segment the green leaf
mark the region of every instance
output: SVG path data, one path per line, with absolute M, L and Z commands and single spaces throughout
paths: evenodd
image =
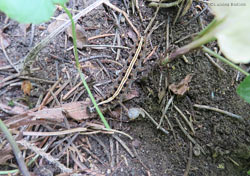
M 250 25 L 249 21 L 250 17 L 250 0 L 211 0 L 209 4 L 215 14 L 217 20 L 222 22 L 215 28 L 214 32 L 214 36 L 218 39 L 218 43 L 223 54 L 229 59 L 236 63 L 250 63 L 250 49 L 249 51 L 250 43 L 250 37 L 249 33 Z
M 64 4 L 69 0 L 52 0 L 54 4 Z
M 38 24 L 43 22 L 48 21 L 53 14 L 55 10 L 55 4 L 65 3 L 68 0 L 0 0 L 0 11 L 2 11 L 11 18 L 21 23 L 31 23 Z
M 246 102 L 250 103 L 250 76 L 247 76 L 240 84 L 237 89 L 237 92 L 239 96 L 243 98 Z

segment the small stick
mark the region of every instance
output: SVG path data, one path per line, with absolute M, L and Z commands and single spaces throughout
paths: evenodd
M 54 90 L 56 87 L 60 82 L 62 78 L 60 78 L 50 89 L 43 100 L 41 104 L 42 105 L 40 105 L 38 110 L 41 110 L 46 104 L 50 96 L 51 95 L 50 91 L 52 91 L 54 91 Z
M 100 61 L 101 60 L 96 60 L 96 61 L 101 67 L 104 71 L 110 80 L 111 77 L 108 70 L 107 69 Z
M 159 6 L 161 8 L 167 8 L 175 6 L 176 6 L 183 0 L 178 0 L 173 2 L 167 3 L 161 3 L 151 2 L 149 5 L 149 7 L 158 7 Z
M 151 117 L 149 113 L 147 113 L 144 109 L 140 108 L 149 118 L 153 123 L 156 127 L 157 126 L 160 125 Z M 170 133 L 168 131 L 161 127 L 159 127 L 159 131 L 160 130 L 164 133 L 168 135 Z
M 82 147 L 82 149 L 90 155 L 91 155 L 91 157 L 97 160 L 103 165 L 106 167 L 108 167 L 106 163 L 105 163 L 94 154 L 88 149 L 86 147 Z
M 124 65 L 116 61 L 109 59 L 105 59 L 101 61 L 104 63 L 113 63 L 120 66 L 120 67 L 124 67 L 122 66 Z
M 170 45 L 169 46 L 169 41 L 170 35 L 169 37 L 170 29 L 170 17 L 168 14 L 168 18 L 166 26 L 166 48 L 165 46 L 166 49 L 164 50 L 168 50 Z M 168 53 L 167 54 L 168 56 Z
M 143 22 L 143 19 L 142 14 L 140 10 L 138 0 L 135 0 L 135 6 L 138 12 L 141 22 Z
M 18 143 L 24 146 L 33 151 L 37 154 L 43 157 L 50 162 L 54 164 L 59 168 L 60 168 L 61 171 L 65 173 L 72 173 L 73 171 L 72 169 L 68 168 L 61 163 L 53 157 L 48 153 L 46 153 L 43 149 L 39 148 L 32 144 L 24 140 L 20 140 L 19 142 L 18 140 Z
M 201 146 L 193 139 L 195 138 L 192 138 L 186 130 L 185 130 L 180 122 L 176 116 L 175 118 L 179 126 L 183 133 L 187 136 L 189 140 L 199 148 L 203 153 L 204 155 L 205 153 L 205 152 Z
M 164 116 L 167 121 L 168 125 L 169 125 L 172 132 L 175 140 L 176 140 L 176 136 L 174 130 L 174 129 L 167 116 L 166 114 L 165 116 Z
M 155 52 L 157 48 L 157 47 L 156 45 L 153 49 L 143 61 L 143 63 L 148 62 L 146 61 L 150 60 L 150 58 Z
M 105 4 L 116 11 L 122 13 L 125 18 L 134 31 L 137 35 L 138 38 L 142 37 L 141 36 L 137 29 L 136 28 L 133 24 L 129 19 L 127 13 L 123 11 L 109 2 L 110 1 L 106 0 L 103 2 Z
M 191 142 L 190 141 L 189 155 L 188 161 L 186 167 L 185 171 L 183 175 L 184 176 L 188 176 L 189 171 L 191 167 L 192 158 L 193 154 L 193 146 Z
M 53 92 L 54 91 L 49 90 L 49 91 L 54 99 L 57 105 L 57 106 L 61 106 L 61 104 L 56 96 Z
M 81 81 L 69 91 L 64 95 L 62 99 L 65 100 L 67 100 L 70 95 L 79 87 L 82 85 L 82 81 Z M 87 79 L 87 78 L 86 77 L 86 79 Z
M 31 80 L 38 81 L 51 84 L 55 84 L 57 82 L 48 80 L 32 77 L 28 76 L 18 76 L 18 78 L 23 79 Z
M 8 56 L 4 46 L 3 43 L 3 39 L 4 38 L 0 37 L 1 47 L 3 52 L 5 56 L 5 57 L 10 64 L 15 70 L 18 74 L 19 72 L 19 70 L 17 68 L 12 62 Z
M 147 34 L 150 29 L 151 28 L 156 17 L 159 11 L 160 7 L 161 6 L 157 6 L 156 12 L 155 12 L 153 17 L 150 21 L 145 31 L 144 30 L 144 34 Z
M 217 63 L 216 63 L 208 53 L 205 53 L 205 55 L 213 65 L 223 72 L 226 73 L 228 73 Z
M 128 47 L 123 46 L 109 45 L 81 45 L 84 47 L 89 47 L 97 49 L 100 49 L 113 48 L 127 49 L 131 49 Z M 74 48 L 72 47 L 74 46 L 70 47 L 66 50 L 68 51 Z
M 133 153 L 132 152 L 124 142 L 116 135 L 112 135 L 114 139 L 115 138 L 122 146 L 129 154 L 133 159 L 135 157 Z
M 111 159 L 111 155 L 104 143 L 101 141 L 103 140 L 101 140 L 97 137 L 93 135 L 91 136 L 89 136 L 98 142 L 103 148 L 104 153 L 106 154 L 109 161 L 110 163 Z M 111 137 L 110 139 L 112 139 Z
M 189 62 L 185 55 L 182 55 L 182 57 L 184 61 L 184 62 L 188 64 Z
M 193 37 L 197 35 L 199 33 L 192 33 L 194 34 L 190 34 L 174 42 L 176 44 L 177 44 L 191 37 Z
M 172 96 L 169 100 L 166 106 L 165 107 L 164 111 L 163 112 L 159 123 L 157 127 L 158 130 L 159 128 L 160 127 L 164 117 L 171 103 L 173 102 L 174 96 Z
M 54 93 L 56 97 L 67 85 L 68 85 L 70 81 L 69 80 L 67 81 L 61 86 L 60 87 L 60 88 Z M 53 97 L 50 97 L 47 101 L 45 105 L 49 103 L 53 100 Z
M 119 30 L 121 29 L 117 30 L 119 29 L 116 29 L 117 43 L 119 45 L 121 45 L 121 39 Z M 121 49 L 117 49 L 117 53 L 115 61 L 116 60 L 117 61 L 120 57 Z M 120 28 L 120 24 L 121 14 L 120 12 L 119 17 L 117 23 L 119 28 Z
M 118 141 L 115 142 L 116 148 L 116 153 L 119 153 L 120 153 L 120 150 Z M 119 155 L 117 154 L 116 157 L 116 162 L 118 165 L 119 161 Z
M 74 164 L 75 164 L 82 170 L 83 170 L 87 169 L 87 165 L 86 167 L 82 162 L 78 160 L 74 153 L 75 152 L 69 151 L 70 155 L 70 156 L 74 162 Z
M 174 107 L 177 111 L 183 118 L 186 122 L 192 131 L 194 135 L 195 133 L 193 126 L 191 122 L 189 122 L 187 118 L 179 108 L 175 105 L 174 106 Z
M 30 40 L 29 47 L 31 47 L 33 43 L 35 30 L 35 24 L 31 24 L 31 33 Z
M 194 16 L 196 17 L 194 17 L 186 23 L 183 25 L 186 26 L 192 22 L 196 19 L 203 13 L 206 12 L 204 11 L 208 9 L 208 8 L 207 4 L 206 7 L 201 11 Z
M 64 154 L 66 150 L 71 146 L 69 145 L 72 145 L 74 141 L 77 137 L 79 135 L 79 131 L 78 133 L 74 134 L 74 136 L 73 136 L 69 139 L 67 139 L 67 143 L 68 142 L 60 152 L 54 156 L 56 159 L 60 159 Z
M 177 8 L 179 8 L 176 16 L 173 23 L 174 27 L 177 21 L 180 16 L 181 10 L 182 12 L 183 6 L 185 1 L 183 0 L 182 0 L 181 5 Z
M 115 36 L 115 34 L 100 34 L 102 35 L 98 35 L 91 37 L 88 38 L 88 41 L 100 38 L 102 38 L 111 36 Z
M 223 110 L 217 108 L 204 105 L 194 104 L 193 106 L 197 108 L 210 110 L 218 112 L 229 116 L 235 118 L 239 120 L 243 120 L 244 118 L 243 117 L 232 113 L 227 111 Z
M 110 150 L 110 155 L 109 160 L 111 169 L 114 168 L 115 162 L 114 158 L 115 160 L 114 147 L 114 143 L 113 138 L 109 138 Z
M 97 55 L 95 56 L 85 57 L 80 59 L 79 62 L 85 62 L 93 59 L 102 58 L 108 58 L 112 59 L 112 57 L 107 55 Z

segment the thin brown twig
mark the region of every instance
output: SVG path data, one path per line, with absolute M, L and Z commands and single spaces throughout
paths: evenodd
M 220 70 L 225 73 L 227 73 L 219 64 L 215 62 L 211 56 L 207 53 L 205 53 L 205 55 L 214 66 Z
M 70 80 L 67 81 L 61 86 L 60 87 L 55 93 L 54 91 L 55 96 L 59 95 L 60 92 L 69 84 Z M 47 101 L 45 105 L 49 103 L 53 100 L 53 97 L 50 97 Z
M 88 38 L 88 41 L 100 38 L 102 38 L 111 36 L 115 36 L 115 34 L 100 34 L 102 35 L 98 35 L 91 37 Z
M 132 152 L 124 142 L 116 135 L 112 135 L 112 137 L 116 139 L 122 146 L 129 154 L 132 158 L 134 158 L 134 154 Z
M 205 105 L 194 104 L 193 106 L 197 108 L 210 110 L 218 112 L 229 116 L 235 118 L 239 120 L 243 120 L 243 117 L 232 113 L 227 111 L 223 110 L 213 107 L 212 107 Z
M 148 118 L 152 121 L 155 126 L 156 126 L 160 125 L 152 118 L 148 112 L 141 108 L 140 107 L 141 111 L 142 111 L 146 114 Z M 168 135 L 170 133 L 168 131 L 161 127 L 159 127 L 159 131 L 160 130 L 164 133 Z
M 140 10 L 138 0 L 135 0 L 135 6 L 138 12 L 141 22 L 143 22 L 144 21 L 142 15 L 141 11 Z
M 141 36 L 137 29 L 136 28 L 130 20 L 126 12 L 125 12 L 109 2 L 110 1 L 104 1 L 103 3 L 105 4 L 116 11 L 122 13 L 125 18 L 129 24 L 135 32 L 136 33 L 138 38 L 142 37 Z
M 190 122 L 189 121 L 182 111 L 175 105 L 174 106 L 174 107 L 181 116 L 183 118 L 190 128 L 192 130 L 193 134 L 195 134 L 194 127 L 193 129 L 193 124 Z
M 192 159 L 193 153 L 193 146 L 191 141 L 190 143 L 189 152 L 189 156 L 185 171 L 183 175 L 184 176 L 188 176 L 189 171 L 190 171 Z
M 72 93 L 76 90 L 78 90 L 76 89 L 82 85 L 82 84 L 81 80 L 79 83 L 70 90 L 64 95 L 62 99 L 65 100 L 67 100 Z M 88 78 L 87 76 L 86 80 Z
M 61 163 L 49 154 L 44 151 L 43 149 L 39 148 L 34 145 L 30 143 L 25 140 L 19 140 L 21 141 L 16 141 L 20 144 L 35 152 L 37 154 L 43 157 L 50 162 L 54 164 L 59 168 L 60 168 L 62 172 L 68 173 L 72 173 L 74 171 L 71 169 L 66 167 Z
M 188 138 L 194 145 L 195 143 L 195 147 L 196 145 L 203 153 L 204 155 L 205 153 L 205 152 L 201 146 L 194 140 L 195 139 L 190 136 L 190 135 L 184 128 L 176 116 L 175 118 L 179 126 L 182 131 Z
M 145 31 L 144 30 L 144 34 L 147 34 L 149 30 L 150 30 L 157 15 L 159 11 L 160 7 L 158 5 L 157 8 L 152 19 L 150 21 Z M 161 1 L 162 0 L 160 0 L 160 1 Z
M 93 135 L 91 136 L 89 136 L 98 142 L 103 148 L 104 153 L 106 154 L 109 161 L 110 163 L 111 159 L 111 155 L 108 150 L 104 143 L 97 137 Z
M 149 59 L 150 61 L 150 58 L 155 52 L 157 48 L 157 47 L 156 45 L 153 49 L 143 61 L 143 64 L 147 62 Z
M 165 107 L 163 112 L 159 123 L 157 127 L 157 129 L 160 127 L 164 117 L 165 116 L 168 109 L 170 105 L 173 101 L 174 97 L 174 94 L 169 100 Z
M 19 72 L 19 70 L 17 68 L 12 62 L 8 56 L 8 55 L 5 49 L 3 42 L 3 38 L 1 36 L 0 38 L 1 48 L 5 56 L 5 57 L 10 64 L 15 70 L 18 74 Z
M 54 81 L 47 80 L 39 78 L 38 78 L 27 76 L 20 76 L 22 75 L 18 76 L 18 78 L 23 79 L 32 80 L 46 83 L 53 84 L 56 82 Z

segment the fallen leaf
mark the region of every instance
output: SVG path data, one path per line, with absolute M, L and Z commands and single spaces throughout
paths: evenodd
M 75 120 L 79 120 L 77 121 L 81 120 L 86 119 L 92 118 L 91 117 L 87 111 L 87 107 L 90 106 L 91 102 L 90 98 L 85 101 L 81 101 L 75 102 L 64 104 L 63 103 L 62 107 L 64 110 L 64 112 L 68 113 L 69 117 L 73 118 Z M 93 115 L 95 115 L 94 113 Z
M 78 24 L 76 24 L 76 32 L 77 44 L 77 48 L 82 49 L 84 45 L 86 45 L 88 40 L 85 34 L 85 30 Z M 73 38 L 72 29 L 71 25 L 68 29 L 67 27 L 67 35 L 72 38 Z
M 28 115 L 31 116 L 32 116 L 32 120 L 47 120 L 59 122 L 62 122 L 65 117 L 69 118 L 73 118 L 75 120 L 81 120 L 91 118 L 87 111 L 87 108 L 90 104 L 90 100 L 85 100 L 87 101 L 81 101 L 63 104 L 62 103 L 62 107 L 50 108 L 43 109 L 39 111 L 35 112 L 29 112 Z
M 4 47 L 4 49 L 8 47 L 10 45 L 11 41 L 8 37 L 7 39 L 7 35 L 2 32 L 2 30 L 0 30 L 0 49 L 3 49 Z
M 51 33 L 59 27 L 64 23 L 65 23 L 66 20 L 68 20 L 68 17 L 66 13 L 62 13 L 64 14 L 59 15 L 56 19 L 55 21 L 50 24 L 49 23 L 48 29 L 47 29 L 49 33 Z
M 24 93 L 26 95 L 30 95 L 31 89 L 32 89 L 32 85 L 30 81 L 26 80 L 22 82 L 21 89 Z
M 181 96 L 185 94 L 185 91 L 186 93 L 189 89 L 189 85 L 188 84 L 191 80 L 193 75 L 192 74 L 188 74 L 182 81 L 181 79 L 181 82 L 177 84 L 173 83 L 169 86 L 169 88 L 173 93 L 177 95 L 181 95 Z

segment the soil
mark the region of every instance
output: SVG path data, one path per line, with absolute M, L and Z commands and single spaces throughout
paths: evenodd
M 145 63 L 144 68 L 150 70 L 147 76 L 136 81 L 132 87 L 139 93 L 138 97 L 123 103 L 126 108 L 142 108 L 150 114 L 156 122 L 160 121 L 164 108 L 173 94 L 167 87 L 173 83 L 178 83 L 188 75 L 192 73 L 192 78 L 189 84 L 189 90 L 182 96 L 176 95 L 166 114 L 169 122 L 165 118 L 160 126 L 170 133 L 164 133 L 155 126 L 149 118 L 143 117 L 127 122 L 127 115 L 126 110 L 119 108 L 111 111 L 120 115 L 116 118 L 109 113 L 105 114 L 112 128 L 127 133 L 133 137 L 132 141 L 123 135 L 119 136 L 135 155 L 134 159 L 109 135 L 105 134 L 87 135 L 79 135 L 75 141 L 75 145 L 80 145 L 78 141 L 85 141 L 82 145 L 90 151 L 81 149 L 84 164 L 92 171 L 92 175 L 99 173 L 106 175 L 150 175 L 154 176 L 163 175 L 179 176 L 184 174 L 189 163 L 188 176 L 213 176 L 217 175 L 238 176 L 246 175 L 250 167 L 250 105 L 243 101 L 236 93 L 237 86 L 244 77 L 228 66 L 220 62 L 216 61 L 226 72 L 220 70 L 212 64 L 201 50 L 193 51 L 185 55 L 188 62 L 181 58 L 175 59 L 165 67 L 159 67 L 158 63 L 160 58 L 175 49 L 191 42 L 193 37 L 187 37 L 202 30 L 198 20 L 202 20 L 202 25 L 207 25 L 214 18 L 207 8 L 196 20 L 195 16 L 199 11 L 197 5 L 204 7 L 202 3 L 194 2 L 187 14 L 180 18 L 175 25 L 173 24 L 178 8 L 161 9 L 156 17 L 154 24 L 158 21 L 158 26 L 150 36 L 145 51 L 147 56 L 157 45 L 155 53 L 151 56 L 149 61 Z M 79 88 L 68 100 L 62 100 L 62 96 L 74 87 L 79 80 L 75 66 L 73 51 L 67 49 L 72 46 L 72 42 L 63 31 L 46 46 L 38 55 L 36 60 L 31 67 L 34 71 L 28 76 L 54 81 L 62 76 L 62 83 L 70 79 L 70 83 L 58 97 L 60 103 L 66 103 L 74 101 L 86 101 L 87 95 L 83 88 Z M 100 6 L 81 18 L 78 22 L 84 29 L 87 37 L 110 33 L 115 34 L 117 28 L 121 35 L 121 45 L 130 47 L 134 45 L 134 39 L 136 35 L 122 16 L 120 27 L 117 26 L 112 10 L 106 6 Z M 35 26 L 33 44 L 29 47 L 31 36 L 31 27 L 26 28 L 14 21 L 10 20 L 4 23 L 6 16 L 0 13 L 1 28 L 6 36 L 11 42 L 6 51 L 13 64 L 20 61 L 34 46 L 48 35 L 47 27 L 52 21 Z M 116 73 L 122 68 L 113 62 L 105 62 L 105 59 L 115 60 L 117 54 L 109 48 L 99 49 L 85 48 L 80 50 L 80 59 L 87 58 L 91 56 L 104 55 L 111 57 L 100 58 L 98 63 L 95 59 L 82 62 L 84 74 L 89 76 L 88 82 L 96 98 L 98 95 L 92 85 L 117 78 Z M 11 100 L 27 107 L 36 105 L 40 95 L 44 95 L 52 84 L 31 80 L 33 88 L 27 101 L 23 101 L 24 96 L 21 87 L 22 79 L 16 79 L 16 81 L 0 89 L 1 103 L 7 104 Z M 129 18 L 142 35 L 155 12 L 155 8 L 150 8 L 145 1 L 139 1 L 139 5 L 144 21 L 140 21 L 138 10 L 133 14 L 129 7 Z M 41 170 L 50 175 L 59 175 L 60 170 L 44 159 L 38 158 L 37 165 L 28 168 L 35 175 L 44 175 Z M 221 113 L 209 110 L 194 108 L 194 104 L 211 106 L 242 116 L 243 121 Z M 79 169 L 74 160 L 65 153 L 59 161 L 71 169 Z M 88 1 L 84 4 L 80 1 L 70 2 L 68 6 L 77 10 L 81 10 L 94 1 Z M 89 44 L 113 44 L 114 36 L 89 41 Z M 174 104 L 193 122 L 194 134 L 183 118 L 175 109 Z M 203 153 L 183 132 L 176 120 L 177 118 L 191 137 L 204 149 Z M 0 69 L 0 79 L 3 79 L 15 73 L 13 69 Z M 1 163 L 0 170 L 8 170 L 13 168 L 14 159 Z M 111 83 L 100 86 L 101 93 L 106 94 L 112 88 L 112 80 Z M 1 49 L 0 54 L 0 68 L 9 65 Z M 119 61 L 122 65 L 129 54 L 129 51 L 122 49 Z M 121 9 L 126 11 L 123 1 L 113 0 L 112 3 Z M 166 30 L 169 20 L 169 43 L 170 47 L 166 50 Z M 12 117 L 8 114 L 0 111 L 3 121 Z M 212 42 L 206 46 L 218 50 L 217 42 Z M 57 148 L 50 155 L 55 156 L 60 152 L 61 148 Z M 108 158 L 103 147 L 103 145 L 114 158 Z M 67 119 L 76 125 L 81 123 L 71 119 Z M 87 121 L 97 123 L 98 117 Z M 52 108 L 56 105 L 55 101 L 47 106 Z M 63 12 L 57 10 L 55 16 Z M 55 143 L 63 138 L 56 138 Z M 187 38 L 179 42 L 175 42 L 186 37 Z M 103 71 L 104 67 L 110 75 Z M 112 151 L 109 146 L 115 146 Z M 49 125 L 52 129 L 54 125 Z

